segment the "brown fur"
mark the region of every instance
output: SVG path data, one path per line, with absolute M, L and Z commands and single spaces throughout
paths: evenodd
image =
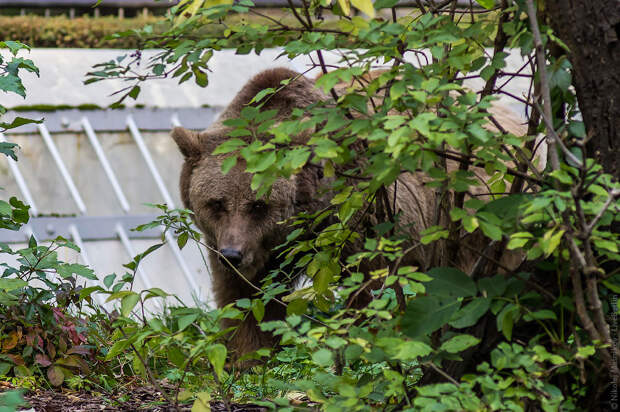
M 226 175 L 221 174 L 221 166 L 224 156 L 211 155 L 214 148 L 226 139 L 228 129 L 221 123 L 226 119 L 238 117 L 241 110 L 260 91 L 266 88 L 280 88 L 282 80 L 293 79 L 290 84 L 280 90 L 265 103 L 262 109 L 278 109 L 278 119 L 286 119 L 294 108 L 303 108 L 326 97 L 314 87 L 313 82 L 288 69 L 272 69 L 257 75 L 242 89 L 214 125 L 199 133 L 176 127 L 171 134 L 185 158 L 180 181 L 181 196 L 185 206 L 193 211 L 196 224 L 204 234 L 209 248 L 209 258 L 216 304 L 221 307 L 242 298 L 252 297 L 256 292 L 247 282 L 258 286 L 270 270 L 278 268 L 279 263 L 274 248 L 283 242 L 290 230 L 282 221 L 302 211 L 317 211 L 329 204 L 329 199 L 316 195 L 322 176 L 316 167 L 307 167 L 290 179 L 280 179 L 275 182 L 268 199 L 258 200 L 250 187 L 251 175 L 244 172 L 244 164 L 239 163 Z M 401 225 L 409 225 L 412 243 L 420 239 L 419 232 L 435 224 L 435 190 L 424 185 L 428 178 L 421 174 L 402 174 L 395 186 L 388 188 L 388 198 L 392 199 L 396 188 L 396 211 L 401 211 Z M 227 346 L 239 356 L 263 346 L 272 346 L 272 336 L 258 330 L 254 317 L 250 315 L 239 324 L 229 320 L 224 326 L 239 325 Z M 428 268 L 437 261 L 433 257 L 445 253 L 425 247 L 416 247 L 406 256 L 403 263 Z M 240 251 L 242 256 L 238 269 L 245 279 L 220 260 L 217 252 L 226 248 Z M 451 263 L 467 272 L 476 260 L 472 253 L 466 251 L 456 256 L 456 261 Z M 285 311 L 278 303 L 270 303 L 265 309 L 265 320 L 283 318 Z M 506 113 L 499 113 L 500 121 L 515 134 L 522 132 Z M 480 235 L 466 235 L 463 241 L 476 242 L 472 238 Z

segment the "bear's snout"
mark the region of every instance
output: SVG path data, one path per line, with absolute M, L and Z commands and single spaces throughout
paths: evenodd
M 222 264 L 226 266 L 229 264 L 233 265 L 237 269 L 241 264 L 243 256 L 240 250 L 235 249 L 231 248 L 224 248 L 220 250 L 220 254 L 219 258 Z

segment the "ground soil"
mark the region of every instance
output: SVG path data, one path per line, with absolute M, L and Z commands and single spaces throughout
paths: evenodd
M 73 391 L 64 389 L 56 390 L 31 390 L 24 393 L 24 399 L 30 404 L 18 410 L 28 410 L 32 408 L 37 412 L 81 412 L 104 411 L 140 411 L 169 412 L 176 411 L 183 412 L 191 410 L 191 404 L 174 406 L 167 402 L 159 391 L 152 387 L 142 387 L 130 388 L 119 394 L 99 394 L 88 391 Z M 212 412 L 260 412 L 267 411 L 267 408 L 249 404 L 225 404 L 220 401 L 215 401 L 210 403 Z M 6 382 L 0 382 L 0 393 L 15 388 Z

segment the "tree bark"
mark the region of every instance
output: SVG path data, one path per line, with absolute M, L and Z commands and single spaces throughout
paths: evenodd
M 606 172 L 612 174 L 617 180 L 620 176 L 619 161 L 620 155 L 620 0 L 547 0 L 545 4 L 551 25 L 555 33 L 570 49 L 569 59 L 572 63 L 575 88 L 579 104 L 590 140 L 586 146 L 588 156 L 598 159 Z

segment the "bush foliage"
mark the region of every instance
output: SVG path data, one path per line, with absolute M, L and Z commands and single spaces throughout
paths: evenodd
M 158 386 L 164 377 L 178 385 L 174 391 L 163 391 L 171 403 L 192 400 L 195 411 L 206 410 L 209 399 L 253 399 L 274 409 L 293 410 L 295 394 L 303 393 L 302 406 L 333 410 L 608 410 L 618 378 L 617 294 L 620 290 L 618 235 L 611 227 L 619 221 L 620 185 L 596 161 L 585 156 L 587 126 L 580 119 L 567 55 L 548 52 L 553 46 L 565 47 L 537 15 L 532 1 L 499 2 L 502 10 L 482 18 L 476 12 L 458 12 L 448 4 L 391 19 L 350 16 L 351 6 L 372 17 L 377 9 L 391 8 L 395 1 L 316 1 L 292 10 L 296 23 L 235 21 L 219 34 L 196 36 L 197 30 L 232 14 L 259 13 L 248 0 L 233 4 L 198 0 L 181 3 L 170 18 L 170 29 L 153 37 L 148 29 L 137 34 L 126 32 L 121 37 L 141 36 L 146 45 L 165 49 L 149 62 L 148 72 L 131 72 L 140 55 L 100 64 L 89 81 L 120 77 L 132 82 L 121 99 L 136 97 L 144 80 L 169 75 L 206 85 L 212 51 L 231 46 L 240 54 L 280 46 L 288 57 L 308 54 L 325 73 L 317 83 L 333 100 L 294 112 L 290 120 L 276 123 L 269 112 L 259 113 L 260 103 L 276 90 L 264 90 L 256 99 L 256 107 L 243 110 L 241 118 L 230 122 L 232 136 L 254 136 L 250 143 L 234 138 L 217 149 L 232 159 L 243 158 L 254 175 L 253 185 L 261 196 L 276 178 L 289 178 L 308 162 L 323 167 L 324 174 L 334 179 L 332 207 L 312 215 L 298 216 L 292 223 L 296 228 L 280 251 L 287 276 L 306 275 L 312 283 L 297 291 L 267 279 L 255 296 L 215 310 L 174 306 L 158 317 L 144 312 L 144 303 L 168 297 L 163 290 L 133 291 L 133 277 L 140 262 L 164 243 L 152 247 L 127 264 L 127 274 L 106 276 L 104 286 L 79 291 L 77 301 L 97 292 L 118 303 L 118 315 L 97 323 L 84 321 L 95 365 L 105 365 L 117 374 L 99 373 L 89 385 L 102 385 L 129 371 Z M 450 266 L 449 256 L 441 256 L 429 267 L 400 266 L 404 245 L 413 243 L 399 229 L 398 213 L 382 193 L 403 173 L 424 173 L 437 192 L 437 224 L 422 233 L 421 244 L 458 250 L 462 234 L 478 233 L 486 240 L 480 248 L 468 248 L 479 260 L 470 274 Z M 519 48 L 536 69 L 528 102 L 528 136 L 517 136 L 484 128 L 492 118 L 486 110 L 507 81 L 522 73 L 505 73 L 506 48 Z M 287 307 L 287 318 L 260 324 L 280 338 L 280 347 L 260 349 L 246 358 L 257 362 L 257 367 L 238 371 L 225 344 L 230 331 L 219 328 L 220 319 L 252 316 L 262 322 L 266 303 L 275 299 Z M 70 279 L 86 274 L 83 268 L 65 266 L 52 258 L 47 267 L 8 267 L 1 278 L 11 286 L 2 295 L 29 308 L 39 304 L 26 298 L 34 288 L 25 277 L 53 271 Z M 177 234 L 179 247 L 202 238 L 191 226 L 191 212 L 160 207 L 162 216 L 143 228 L 161 225 Z M 548 136 L 550 160 L 542 173 L 532 163 L 531 154 L 537 133 Z M 77 304 L 61 317 L 37 318 L 43 329 L 98 316 L 82 314 Z M 346 303 L 369 279 L 380 284 L 366 308 L 352 308 Z M 0 208 L 7 230 L 24 221 L 21 202 Z M 474 169 L 484 169 L 489 176 L 487 197 L 471 196 Z M 383 212 L 384 219 L 369 230 L 351 223 L 372 207 Z M 524 257 L 517 269 L 503 268 L 497 257 L 509 249 Z M 2 338 L 10 347 L 20 327 L 18 318 L 3 325 Z M 481 94 L 463 88 L 463 77 L 480 76 L 486 84 Z M 328 69 L 322 62 L 325 49 L 342 54 L 341 67 Z M 302 129 L 313 132 L 307 145 L 292 148 L 291 134 Z M 321 12 L 326 7 L 339 17 L 336 27 L 324 28 Z M 360 240 L 359 253 L 343 258 L 343 244 Z M 385 263 L 380 270 L 362 273 L 363 263 L 376 258 Z M 2 251 L 23 256 L 50 252 L 33 243 L 23 252 Z M 420 67 L 412 63 L 423 49 L 431 54 Z M 7 353 L 5 362 L 16 375 L 19 365 Z M 366 76 L 378 64 L 387 69 L 379 76 Z M 42 300 L 43 310 L 54 314 L 54 302 Z M 494 40 L 491 54 L 482 48 L 490 36 Z M 461 165 L 454 171 L 446 167 L 447 158 Z M 479 0 L 479 5 L 491 9 L 495 2 Z M 64 376 L 66 365 L 55 363 Z M 335 88 L 342 81 L 354 86 Z M 73 367 L 73 376 L 84 374 Z
M 140 17 L 128 19 L 120 19 L 113 17 L 102 17 L 98 18 L 82 17 L 71 19 L 64 16 L 49 17 L 35 16 L 0 16 L 0 31 L 4 38 L 22 42 L 33 47 L 56 48 L 105 48 L 134 49 L 140 47 L 141 41 L 137 38 L 128 37 L 118 38 L 107 38 L 118 32 L 123 32 L 147 25 L 156 25 L 163 20 L 157 17 Z

